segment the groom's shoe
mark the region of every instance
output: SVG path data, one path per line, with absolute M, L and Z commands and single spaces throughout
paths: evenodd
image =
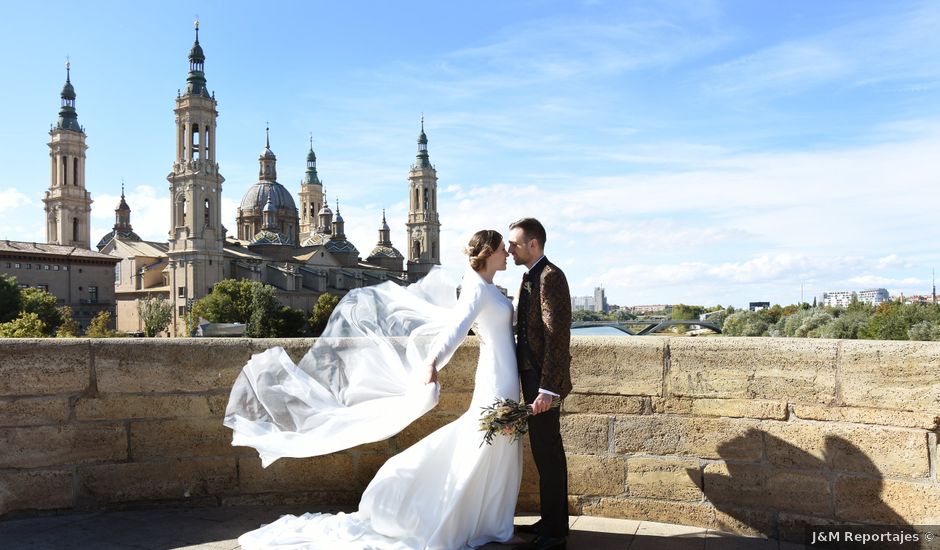
M 517 547 L 517 548 L 527 550 L 566 550 L 566 537 L 553 537 L 542 535 L 538 535 L 532 542 L 527 545 Z

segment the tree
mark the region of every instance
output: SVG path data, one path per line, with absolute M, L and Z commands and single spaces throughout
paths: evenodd
M 30 287 L 21 289 L 21 311 L 26 312 L 35 313 L 44 325 L 44 336 L 53 336 L 63 321 L 61 314 L 56 306 L 57 300 L 55 296 L 43 290 L 33 287 Z
M 113 330 L 108 327 L 111 321 L 111 316 L 108 310 L 101 311 L 93 318 L 85 332 L 85 336 L 91 338 L 106 338 L 119 336 L 118 335 L 117 331 Z
M 940 340 L 940 324 L 928 320 L 924 320 L 910 327 L 908 334 L 910 340 L 931 341 L 935 341 Z
M 151 295 L 139 301 L 137 307 L 139 315 L 144 324 L 144 331 L 147 337 L 154 337 L 168 327 L 172 318 L 173 308 L 173 304 L 169 301 L 159 296 Z
M 73 312 L 70 306 L 60 306 L 58 309 L 62 322 L 56 332 L 56 337 L 60 338 L 69 337 L 77 337 L 79 330 L 79 325 L 73 316 Z
M 45 325 L 36 313 L 28 312 L 19 312 L 17 317 L 11 321 L 0 324 L 0 338 L 39 338 L 45 336 Z
M 304 312 L 287 306 L 282 306 L 277 312 L 273 320 L 272 328 L 274 337 L 304 337 L 307 323 Z
M 339 301 L 338 297 L 329 293 L 323 293 L 318 298 L 316 303 L 313 308 L 309 322 L 313 336 L 320 336 L 323 332 L 332 313 Z
M 0 323 L 5 323 L 13 320 L 17 318 L 21 309 L 21 293 L 15 277 L 5 274 L 0 274 Z
M 729 336 L 767 336 L 768 324 L 757 312 L 742 311 L 729 315 L 725 320 L 722 327 L 722 334 Z
M 698 320 L 700 315 L 705 312 L 705 308 L 702 306 L 691 306 L 683 304 L 678 304 L 673 307 L 671 319 L 676 320 Z
M 190 313 L 190 323 L 195 325 L 201 317 L 212 323 L 243 323 L 247 325 L 246 335 L 250 337 L 270 337 L 275 335 L 274 324 L 281 306 L 278 302 L 275 288 L 257 281 L 228 279 L 215 284 L 210 294 L 195 302 Z
M 276 336 L 274 329 L 276 315 L 280 307 L 274 287 L 258 283 L 252 287 L 251 298 L 251 314 L 246 331 L 246 336 L 259 338 Z

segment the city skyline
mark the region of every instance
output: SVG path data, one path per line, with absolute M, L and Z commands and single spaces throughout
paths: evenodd
M 395 246 L 404 251 L 408 167 L 413 162 L 420 117 L 424 112 L 431 162 L 438 168 L 442 263 L 457 276 L 462 269 L 461 249 L 474 229 L 501 229 L 525 214 L 541 218 L 549 232 L 547 255 L 566 271 L 575 297 L 603 286 L 612 305 L 675 303 L 746 306 L 751 300 L 787 304 L 832 291 L 885 287 L 893 294 L 929 294 L 938 252 L 928 244 L 940 236 L 931 207 L 938 195 L 940 139 L 940 37 L 935 36 L 940 6 L 928 2 L 755 5 L 746 2 L 582 3 L 533 1 L 430 6 L 365 2 L 343 6 L 282 3 L 259 16 L 255 5 L 218 3 L 127 6 L 102 3 L 11 6 L 0 27 L 10 79 L 1 92 L 5 125 L 0 134 L 6 177 L 0 180 L 0 214 L 8 220 L 0 238 L 45 242 L 42 196 L 49 184 L 48 125 L 56 119 L 68 55 L 79 121 L 88 134 L 87 187 L 93 196 L 92 242 L 111 229 L 123 179 L 135 231 L 147 240 L 165 241 L 170 219 L 166 177 L 174 158 L 173 100 L 185 81 L 194 17 L 198 12 L 208 85 L 219 101 L 218 156 L 223 177 L 223 223 L 232 235 L 237 204 L 254 181 L 268 123 L 281 183 L 296 197 L 312 132 L 319 170 L 332 206 L 338 196 L 350 239 L 362 251 L 374 246 L 384 207 Z M 522 269 L 512 266 L 495 280 L 514 294 Z

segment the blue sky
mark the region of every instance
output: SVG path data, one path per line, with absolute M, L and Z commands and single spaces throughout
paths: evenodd
M 549 229 L 548 256 L 566 270 L 574 295 L 586 295 L 601 284 L 614 304 L 680 303 L 745 305 L 749 300 L 791 303 L 827 291 L 886 287 L 893 293 L 927 293 L 938 262 L 940 161 L 940 2 L 564 1 L 531 0 L 514 2 L 301 2 L 19 3 L 6 7 L 0 28 L 5 76 L 0 92 L 0 215 L 6 220 L 0 238 L 44 241 L 42 196 L 49 183 L 48 130 L 57 115 L 66 55 L 71 58 L 79 121 L 88 133 L 87 182 L 93 198 L 93 242 L 111 228 L 123 178 L 135 230 L 148 240 L 165 240 L 169 221 L 167 182 L 175 148 L 173 110 L 176 91 L 184 86 L 197 14 L 209 88 L 219 101 L 218 140 L 226 225 L 234 228 L 235 207 L 255 178 L 267 122 L 278 161 L 279 181 L 297 195 L 311 131 L 320 173 L 331 201 L 339 196 L 348 234 L 365 257 L 377 241 L 382 208 L 387 209 L 394 244 L 404 251 L 407 172 L 414 159 L 420 114 L 425 113 L 431 159 L 438 169 L 443 263 L 459 274 L 461 247 L 476 228 L 502 229 L 524 214 L 540 217 Z M 522 270 L 513 266 L 496 281 L 515 291 Z

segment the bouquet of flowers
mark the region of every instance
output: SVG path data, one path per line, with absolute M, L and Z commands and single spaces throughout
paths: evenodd
M 528 430 L 528 418 L 533 415 L 531 405 L 509 399 L 497 398 L 492 405 L 482 407 L 480 426 L 480 431 L 485 432 L 481 446 L 485 443 L 491 445 L 494 437 L 499 434 L 512 438 L 512 442 L 518 441 Z M 560 407 L 560 399 L 553 398 L 550 409 L 556 409 Z

